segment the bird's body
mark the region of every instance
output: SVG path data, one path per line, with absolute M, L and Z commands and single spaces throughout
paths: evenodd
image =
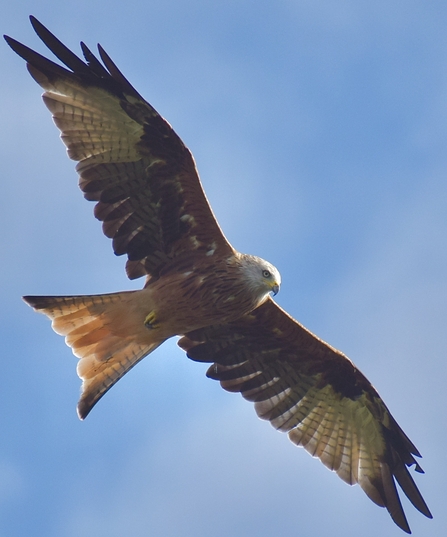
M 96 202 L 95 215 L 103 224 L 103 232 L 112 239 L 115 255 L 127 255 L 126 273 L 130 279 L 146 276 L 144 289 L 103 295 L 67 297 L 25 297 L 26 302 L 52 320 L 54 330 L 62 335 L 79 359 L 78 372 L 83 382 L 78 414 L 83 419 L 106 391 L 136 364 L 171 336 L 180 336 L 179 344 L 192 360 L 211 363 L 207 376 L 219 381 L 224 389 L 240 393 L 255 404 L 257 415 L 269 421 L 350 484 L 359 483 L 371 500 L 387 509 L 395 522 L 405 531 L 410 532 L 396 489 L 396 480 L 415 507 L 425 515 L 432 517 L 407 468 L 414 465 L 417 472 L 423 472 L 416 460 L 421 455 L 397 423 L 373 386 L 345 355 L 316 337 L 281 309 L 269 295 L 277 293 L 282 279 L 274 266 L 258 257 L 238 253 L 223 235 L 204 194 L 191 153 L 169 125 L 129 83 L 99 45 L 101 63 L 83 43 L 84 63 L 34 18 L 30 20 L 41 39 L 69 69 L 62 67 L 7 36 L 8 44 L 27 61 L 29 72 L 44 90 L 43 99 L 60 131 L 70 159 L 78 160 L 79 185 L 87 200 Z
M 143 292 L 148 292 L 153 303 L 157 322 L 160 326 L 162 332 L 164 324 L 168 327 L 170 333 L 166 337 L 183 334 L 207 326 L 234 321 L 261 305 L 280 282 L 279 272 L 272 265 L 257 257 L 236 252 L 213 263 L 212 254 L 204 253 L 205 258 L 199 268 L 186 264 L 169 271 L 153 282 L 149 280 Z M 271 283 L 262 281 L 261 277 L 263 269 L 274 275 Z

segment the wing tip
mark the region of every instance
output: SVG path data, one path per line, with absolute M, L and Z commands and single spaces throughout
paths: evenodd
M 34 15 L 30 14 L 29 17 L 30 22 L 35 31 L 38 32 L 38 29 L 43 28 L 45 27 L 43 25 Z

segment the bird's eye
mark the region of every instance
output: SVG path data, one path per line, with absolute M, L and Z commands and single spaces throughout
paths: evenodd
M 264 278 L 270 278 L 271 276 L 271 275 L 270 271 L 266 270 L 263 270 L 262 274 Z

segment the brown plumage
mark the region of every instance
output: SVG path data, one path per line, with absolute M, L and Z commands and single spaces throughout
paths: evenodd
M 398 425 L 374 388 L 346 356 L 314 336 L 277 306 L 268 294 L 278 292 L 281 278 L 276 268 L 262 259 L 236 252 L 224 237 L 203 192 L 192 155 L 167 122 L 134 89 L 99 45 L 99 52 L 103 64 L 81 43 L 86 63 L 77 57 L 32 16 L 32 25 L 47 47 L 69 68 L 61 67 L 11 38 L 5 37 L 11 48 L 26 60 L 30 73 L 44 90 L 43 98 L 61 132 L 69 157 L 78 161 L 79 185 L 87 200 L 96 202 L 94 215 L 102 222 L 105 235 L 111 238 L 115 255 L 127 255 L 126 273 L 130 279 L 147 276 L 143 290 L 93 296 L 63 297 L 23 297 L 35 310 L 48 315 L 56 332 L 63 335 L 79 360 L 78 373 L 83 382 L 78 412 L 82 419 L 111 386 L 144 357 L 173 335 L 182 335 L 179 344 L 192 360 L 211 363 L 207 376 L 220 381 L 223 389 L 240 393 L 255 404 L 256 413 L 279 430 L 288 432 L 290 439 L 316 457 L 348 483 L 359 483 L 371 500 L 387 508 L 394 521 L 406 532 L 410 532 L 396 489 L 395 480 L 418 510 L 428 517 L 432 516 L 406 467 L 422 471 L 415 459 L 420 453 Z

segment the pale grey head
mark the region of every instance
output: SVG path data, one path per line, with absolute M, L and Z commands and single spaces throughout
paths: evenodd
M 245 254 L 241 258 L 241 266 L 245 276 L 245 280 L 247 285 L 256 297 L 259 304 L 265 301 L 265 300 L 271 292 L 275 296 L 279 291 L 281 283 L 281 277 L 277 268 L 267 261 L 259 257 Z

